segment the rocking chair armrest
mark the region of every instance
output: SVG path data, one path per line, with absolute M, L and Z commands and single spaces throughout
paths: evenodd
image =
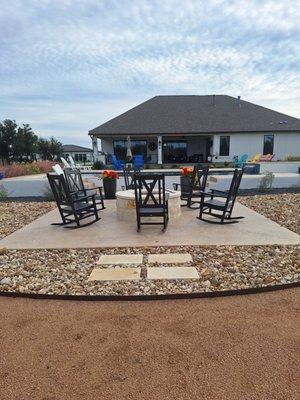
M 93 191 L 98 190 L 100 194 L 101 195 L 102 195 L 102 191 L 103 187 L 101 186 L 93 188 L 85 188 L 86 193 L 88 191 Z
M 93 194 L 94 195 L 89 195 L 78 198 L 73 200 L 74 203 L 80 202 L 90 199 L 94 200 L 95 199 L 95 195 Z
M 211 196 L 214 197 L 227 198 L 228 196 L 228 192 L 224 191 L 222 191 L 214 189 L 210 189 L 211 191 Z
M 199 193 L 202 198 L 207 197 L 205 196 L 213 198 L 214 197 L 220 197 L 227 198 L 227 193 L 226 195 L 221 192 L 221 194 L 214 194 L 216 193 L 212 192 L 212 189 L 209 190 L 211 190 L 210 192 L 206 192 L 200 191 Z

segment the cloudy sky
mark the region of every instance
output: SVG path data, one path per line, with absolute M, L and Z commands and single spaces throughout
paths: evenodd
M 91 145 L 87 134 L 89 130 L 150 97 L 160 94 L 219 94 L 240 95 L 244 99 L 300 118 L 300 36 L 299 29 L 300 11 L 295 0 L 269 1 L 251 0 L 131 0 L 0 0 L 0 120 L 7 118 L 16 119 L 18 123 L 29 123 L 37 133 L 43 136 L 55 135 L 64 143 Z

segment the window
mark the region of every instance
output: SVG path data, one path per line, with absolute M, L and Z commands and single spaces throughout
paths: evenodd
M 75 153 L 75 162 L 86 162 L 87 158 L 86 154 L 85 153 L 81 154 L 83 153 Z
M 230 142 L 230 136 L 220 136 L 220 143 L 219 156 L 229 156 Z
M 182 140 L 169 140 L 163 142 L 163 160 L 165 163 L 182 162 L 186 162 L 187 160 L 187 142 Z
M 272 154 L 273 154 L 274 140 L 274 135 L 264 135 L 263 155 Z
M 145 161 L 146 161 L 147 157 L 147 141 L 145 140 L 131 140 L 131 145 L 132 155 L 142 155 Z M 127 148 L 127 141 L 125 140 L 114 140 L 114 153 L 117 157 L 119 159 L 124 161 L 126 160 Z

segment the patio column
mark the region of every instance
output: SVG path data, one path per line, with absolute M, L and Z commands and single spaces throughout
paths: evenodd
M 157 152 L 158 160 L 158 164 L 162 164 L 162 136 L 160 135 L 158 136 L 157 137 L 157 148 L 158 154 Z
M 93 157 L 94 161 L 98 161 L 98 155 L 99 157 L 98 149 L 97 136 L 93 135 L 92 137 L 92 141 Z

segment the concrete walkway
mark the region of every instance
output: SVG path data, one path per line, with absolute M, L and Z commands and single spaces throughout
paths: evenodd
M 183 208 L 181 217 L 170 222 L 165 233 L 161 232 L 161 226 L 142 226 L 141 231 L 136 233 L 136 221 L 126 222 L 117 220 L 115 200 L 105 202 L 107 208 L 100 214 L 102 219 L 96 223 L 86 228 L 72 230 L 57 226 L 51 226 L 51 223 L 60 221 L 59 213 L 56 209 L 52 211 L 10 235 L 0 241 L 0 246 L 12 249 L 55 248 L 84 248 L 146 246 L 199 245 L 239 245 L 300 244 L 300 236 L 281 226 L 237 202 L 235 208 L 235 215 L 241 215 L 246 217 L 237 224 L 225 225 L 213 225 L 197 220 L 198 211 Z

